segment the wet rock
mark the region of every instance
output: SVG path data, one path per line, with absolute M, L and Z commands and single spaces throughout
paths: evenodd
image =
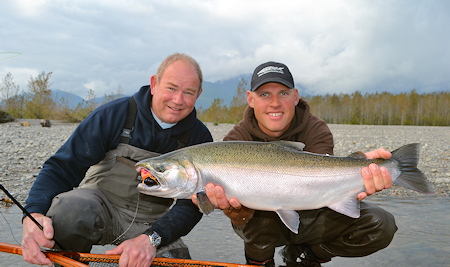
M 12 121 L 14 121 L 14 117 L 13 117 L 9 114 L 3 111 L 0 111 L 0 123 L 14 122 Z
M 51 127 L 51 123 L 50 120 L 46 119 L 47 120 L 42 119 L 40 122 L 41 126 L 44 127 Z

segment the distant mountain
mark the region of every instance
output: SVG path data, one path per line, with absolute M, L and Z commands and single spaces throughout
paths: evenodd
M 77 105 L 83 101 L 83 98 L 77 95 L 71 93 L 56 89 L 53 89 L 51 90 L 52 94 L 52 98 L 55 103 L 58 103 L 67 102 L 68 106 L 72 109 L 76 107 Z
M 248 85 L 247 86 L 249 90 L 250 84 L 251 74 L 247 75 L 243 75 L 226 80 L 215 82 L 203 82 L 203 91 L 196 103 L 196 107 L 201 107 L 205 109 L 209 108 L 212 103 L 214 99 L 219 98 L 224 100 L 224 106 L 229 106 L 233 98 L 236 94 L 237 88 L 243 77 L 247 81 Z
M 239 83 L 243 77 L 248 83 L 250 83 L 251 74 L 243 75 L 233 78 L 226 80 L 214 82 L 203 82 L 203 91 L 196 103 L 196 107 L 205 109 L 209 108 L 214 99 L 219 98 L 224 100 L 224 105 L 229 106 L 232 100 L 236 93 Z M 58 103 L 65 101 L 71 109 L 75 108 L 78 104 L 83 102 L 83 98 L 77 95 L 57 89 L 52 89 L 52 97 L 55 102 Z M 105 96 L 99 97 L 92 99 L 97 104 L 102 104 L 105 100 Z M 122 95 L 119 97 L 126 96 L 127 95 Z M 250 85 L 248 84 L 248 90 Z
M 68 106 L 72 109 L 76 107 L 76 106 L 84 101 L 85 100 L 81 97 L 77 95 L 71 93 L 56 89 L 52 89 L 52 98 L 55 103 L 62 103 L 63 101 L 67 102 Z M 92 101 L 98 105 L 105 103 L 106 96 L 101 96 L 103 97 L 98 97 L 86 102 L 88 103 Z M 124 96 L 126 95 L 117 95 L 119 96 L 115 96 L 115 98 L 119 98 Z
M 105 96 L 101 96 L 103 97 L 98 97 L 93 99 L 89 101 L 86 102 L 89 102 L 91 101 L 98 105 L 104 104 L 104 103 L 111 101 L 111 98 L 107 100 Z M 113 95 L 114 97 L 114 99 L 116 99 L 127 96 L 127 95 L 120 94 L 118 95 Z

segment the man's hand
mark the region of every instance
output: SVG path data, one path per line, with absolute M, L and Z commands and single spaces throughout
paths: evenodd
M 246 224 L 253 216 L 254 210 L 248 208 L 241 205 L 239 201 L 235 198 L 227 199 L 224 190 L 221 186 L 208 183 L 205 187 L 206 194 L 211 203 L 217 208 L 223 210 L 224 214 L 230 218 L 232 222 L 235 226 L 241 226 Z M 192 195 L 192 200 L 194 204 L 198 205 L 198 203 L 196 195 Z
M 131 266 L 142 267 L 146 267 L 150 266 L 154 259 L 156 255 L 156 248 L 150 244 L 149 235 L 142 234 L 132 239 L 127 240 L 123 242 L 119 245 L 113 249 L 105 252 L 105 254 L 114 255 L 120 254 L 119 265 L 120 267 Z
M 390 174 L 386 167 L 380 167 L 376 164 L 372 163 L 368 167 L 364 167 L 361 172 L 364 179 L 364 184 L 366 191 L 359 193 L 357 199 L 360 201 L 366 197 L 384 189 L 390 188 L 392 185 L 392 179 Z M 380 158 L 384 159 L 388 159 L 392 156 L 390 152 L 382 148 L 381 148 L 365 153 L 367 159 L 371 159 Z
M 236 209 L 240 209 L 241 208 L 241 204 L 240 203 L 237 199 L 233 198 L 229 200 L 226 197 L 224 190 L 221 186 L 217 185 L 215 185 L 212 183 L 208 183 L 205 187 L 206 194 L 211 203 L 215 206 L 216 209 L 220 209 L 224 210 L 229 208 L 231 206 Z M 196 194 L 192 195 L 192 202 L 198 206 L 198 202 Z
M 24 261 L 33 264 L 53 266 L 53 263 L 46 256 L 41 250 L 40 246 L 48 248 L 52 248 L 55 243 L 52 239 L 54 234 L 54 230 L 53 228 L 51 219 L 41 214 L 37 213 L 30 214 L 44 227 L 42 231 L 30 218 L 26 217 L 23 220 L 22 247 L 22 253 Z

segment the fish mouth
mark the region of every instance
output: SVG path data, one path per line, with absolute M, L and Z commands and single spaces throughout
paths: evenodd
M 162 185 L 155 175 L 153 173 L 152 175 L 152 170 L 150 170 L 144 167 L 140 166 L 137 169 L 137 170 L 140 174 L 136 179 L 140 181 L 147 186 L 151 187 L 156 186 L 160 186 Z

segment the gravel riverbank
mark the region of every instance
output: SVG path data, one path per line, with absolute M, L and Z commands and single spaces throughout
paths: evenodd
M 419 167 L 433 184 L 437 195 L 450 196 L 450 171 L 448 167 L 450 162 L 450 127 L 393 126 L 343 125 L 330 125 L 335 141 L 335 156 L 345 156 L 356 151 L 369 151 L 381 147 L 391 151 L 405 144 L 412 143 L 421 143 L 421 155 Z M 61 145 L 66 141 L 78 124 L 52 121 L 52 126 L 47 128 L 40 125 L 39 120 L 22 120 L 18 121 L 0 124 L 0 183 L 23 204 L 31 186 L 46 159 L 56 152 Z M 215 141 L 219 141 L 234 125 L 224 124 L 215 125 L 207 123 L 208 128 L 210 129 Z M 398 195 L 420 195 L 415 192 L 395 187 L 377 194 Z M 21 126 L 20 122 L 28 121 L 31 126 Z M 2 191 L 0 197 L 5 197 Z

